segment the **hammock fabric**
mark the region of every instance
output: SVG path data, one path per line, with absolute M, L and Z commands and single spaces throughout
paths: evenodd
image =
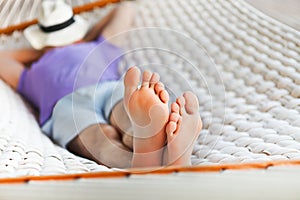
M 42 134 L 33 116 L 20 97 L 4 83 L 0 82 L 1 111 L 0 120 L 0 170 L 1 182 L 19 182 L 31 180 L 44 180 L 55 179 L 59 180 L 95 177 L 113 177 L 126 176 L 133 173 L 155 173 L 159 174 L 190 171 L 197 172 L 255 168 L 264 169 L 274 165 L 300 165 L 300 47 L 300 34 L 295 30 L 261 13 L 241 0 L 218 1 L 214 0 L 196 0 L 182 1 L 178 0 L 150 1 L 136 1 L 139 11 L 135 21 L 136 29 L 126 34 L 127 41 L 124 45 L 125 55 L 120 67 L 121 73 L 129 66 L 136 65 L 153 69 L 161 74 L 164 83 L 170 86 L 171 93 L 176 94 L 188 89 L 194 90 L 200 101 L 200 112 L 204 126 L 192 155 L 192 167 L 170 167 L 159 169 L 134 169 L 123 171 L 107 168 L 89 160 L 78 157 L 57 146 Z M 19 29 L 28 25 L 28 23 L 1 29 L 0 44 L 2 49 L 22 47 L 28 45 Z M 92 23 L 106 14 L 114 5 L 99 9 L 94 6 L 106 4 L 102 2 L 99 4 L 95 3 L 88 7 L 81 7 L 76 11 Z M 13 33 L 8 36 L 3 33 Z M 91 8 L 95 9 L 83 13 Z

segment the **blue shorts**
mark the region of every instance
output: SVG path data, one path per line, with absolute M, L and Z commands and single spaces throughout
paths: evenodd
M 92 125 L 100 123 L 108 124 L 110 115 L 113 107 L 123 98 L 124 90 L 123 81 L 107 81 L 109 82 L 104 82 L 97 85 L 93 85 L 81 88 L 70 94 L 64 97 L 57 102 L 53 110 L 51 118 L 43 125 L 42 130 L 51 138 L 60 145 L 64 147 L 74 138 L 86 128 Z

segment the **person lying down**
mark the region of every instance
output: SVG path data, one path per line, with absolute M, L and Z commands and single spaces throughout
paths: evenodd
M 135 16 L 135 5 L 131 2 L 122 2 L 105 17 L 90 29 L 83 18 L 73 15 L 72 7 L 61 0 L 43 0 L 38 20 L 38 25 L 32 25 L 23 32 L 33 48 L 5 51 L 0 52 L 0 77 L 39 110 L 39 123 L 44 133 L 48 135 L 53 141 L 66 148 L 73 153 L 109 167 L 118 168 L 128 168 L 182 165 L 191 165 L 190 157 L 202 126 L 199 110 L 198 99 L 192 92 L 187 91 L 168 107 L 169 95 L 161 81 L 158 73 L 147 71 L 142 71 L 136 66 L 129 68 L 122 79 L 118 71 L 118 64 L 120 59 L 111 60 L 119 56 L 122 52 L 119 39 L 114 39 L 112 36 L 130 29 L 132 21 Z M 94 55 L 82 71 L 82 64 L 92 51 Z M 95 51 L 98 45 L 102 45 L 99 50 Z M 106 38 L 112 38 L 107 43 Z M 25 67 L 30 63 L 30 68 Z

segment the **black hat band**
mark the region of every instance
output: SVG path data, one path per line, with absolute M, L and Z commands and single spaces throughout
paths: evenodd
M 73 15 L 70 19 L 60 24 L 55 25 L 51 26 L 48 26 L 46 27 L 40 24 L 38 24 L 39 28 L 44 32 L 49 33 L 49 32 L 53 32 L 63 29 L 67 27 L 75 22 L 74 17 Z

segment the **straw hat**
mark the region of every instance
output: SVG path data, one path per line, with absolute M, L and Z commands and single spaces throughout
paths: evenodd
M 41 49 L 47 46 L 62 46 L 70 44 L 83 38 L 88 30 L 89 26 L 85 20 L 79 16 L 74 16 L 73 12 L 72 7 L 68 5 L 62 0 L 44 0 L 41 5 L 40 12 L 38 18 L 38 24 L 28 27 L 24 32 L 25 36 L 32 46 L 36 49 Z

